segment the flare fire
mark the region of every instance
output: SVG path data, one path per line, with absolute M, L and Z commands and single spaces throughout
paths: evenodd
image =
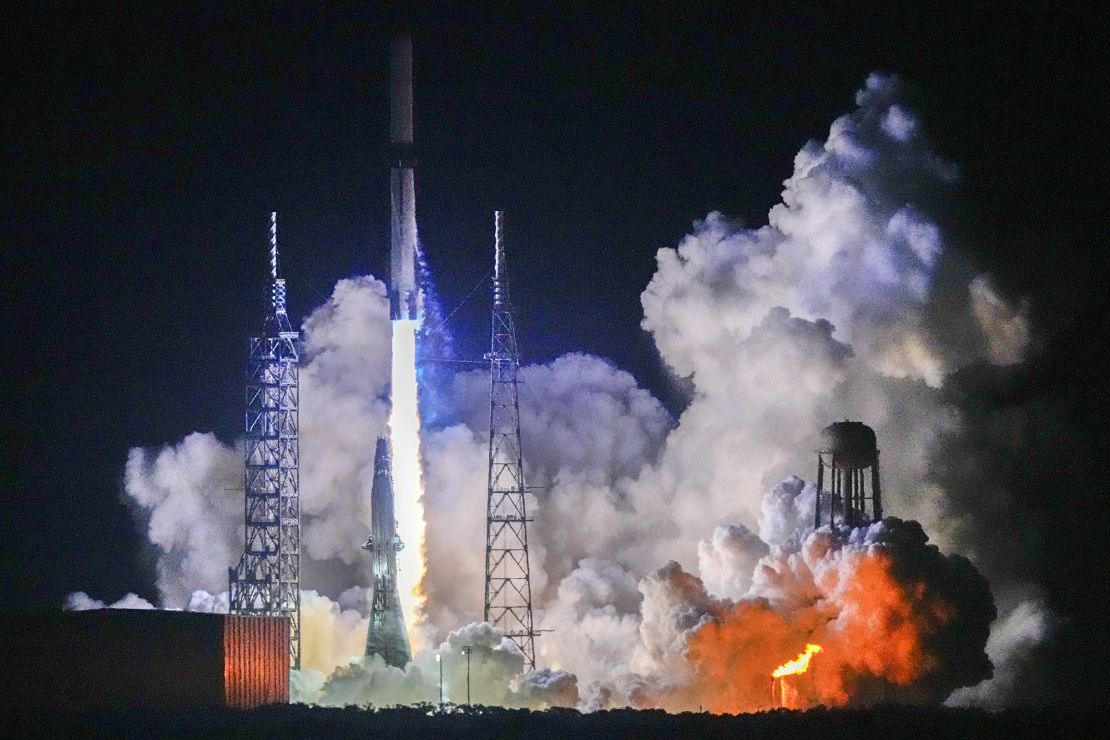
M 787 662 L 775 669 L 772 673 L 772 678 L 781 678 L 785 676 L 804 673 L 808 670 L 810 662 L 813 656 L 822 651 L 821 646 L 814 644 L 807 644 L 804 651 L 795 659 Z

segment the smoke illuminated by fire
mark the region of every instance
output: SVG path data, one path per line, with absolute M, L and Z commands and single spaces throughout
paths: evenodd
M 751 591 L 737 602 L 708 600 L 702 608 L 706 615 L 685 637 L 693 675 L 661 702 L 668 710 L 703 705 L 714 712 L 753 712 L 764 707 L 768 675 L 779 680 L 777 706 L 822 705 L 839 706 L 891 701 L 914 703 L 938 702 L 959 685 L 989 678 L 991 668 L 982 650 L 989 624 L 996 614 L 986 581 L 959 555 L 942 555 L 928 540 L 918 523 L 889 518 L 862 529 L 811 532 L 799 546 L 776 547 L 758 562 Z M 782 677 L 804 674 L 818 651 L 820 668 L 783 686 Z M 794 660 L 779 664 L 803 639 L 807 649 Z
M 420 649 L 421 636 L 417 626 L 422 620 L 424 597 L 419 587 L 427 568 L 425 556 L 425 526 L 420 446 L 420 423 L 416 370 L 416 321 L 396 320 L 392 322 L 392 343 L 391 408 L 389 424 L 393 458 L 393 483 L 398 533 L 405 547 L 398 554 L 398 591 L 413 651 Z

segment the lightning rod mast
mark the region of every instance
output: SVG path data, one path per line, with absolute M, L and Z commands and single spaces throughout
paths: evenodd
M 300 617 L 299 414 L 299 333 L 293 330 L 287 317 L 285 280 L 279 277 L 276 214 L 271 212 L 270 227 L 271 306 L 260 337 L 251 338 L 248 343 L 245 427 L 245 549 L 236 568 L 229 569 L 229 605 L 230 613 L 289 617 L 290 623 L 290 668 L 300 668 Z
M 527 530 L 526 491 L 522 462 L 518 391 L 519 358 L 509 291 L 503 236 L 503 212 L 495 211 L 495 258 L 491 336 L 491 351 L 485 356 L 490 362 L 491 386 L 484 614 L 484 620 L 500 628 L 520 649 L 524 656 L 526 670 L 535 669 L 534 639 L 537 635 L 533 622 Z

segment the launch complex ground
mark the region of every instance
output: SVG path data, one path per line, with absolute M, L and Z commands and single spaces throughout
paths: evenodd
M 4 723 L 17 736 L 64 736 L 88 733 L 89 727 L 109 736 L 165 735 L 170 727 L 178 735 L 228 737 L 280 737 L 363 736 L 402 737 L 626 737 L 649 738 L 701 737 L 804 737 L 853 738 L 931 737 L 936 738 L 1106 737 L 1106 721 L 1098 713 L 1056 709 L 1012 709 L 994 713 L 973 709 L 879 706 L 868 709 L 813 709 L 803 712 L 784 710 L 738 715 L 715 715 L 704 713 L 669 714 L 661 710 L 611 709 L 586 714 L 566 709 L 539 711 L 478 706 L 437 708 L 429 705 L 374 710 L 355 707 L 334 708 L 300 705 L 279 705 L 244 711 L 181 711 L 161 713 L 90 713 L 74 716 L 8 716 Z

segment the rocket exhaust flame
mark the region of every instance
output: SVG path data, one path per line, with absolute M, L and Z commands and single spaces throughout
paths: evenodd
M 421 648 L 420 632 L 414 628 L 422 622 L 424 597 L 419 588 L 427 569 L 425 557 L 425 526 L 420 448 L 420 417 L 418 408 L 415 354 L 417 321 L 397 320 L 392 322 L 392 402 L 389 425 L 393 456 L 393 477 L 398 534 L 406 547 L 397 554 L 399 595 L 413 652 Z

